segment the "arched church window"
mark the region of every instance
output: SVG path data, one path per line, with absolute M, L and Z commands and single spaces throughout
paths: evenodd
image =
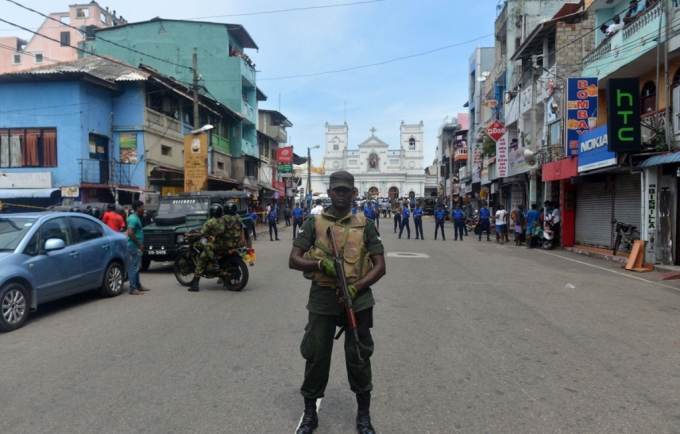
M 409 150 L 416 150 L 416 142 L 414 138 L 412 136 L 409 140 Z

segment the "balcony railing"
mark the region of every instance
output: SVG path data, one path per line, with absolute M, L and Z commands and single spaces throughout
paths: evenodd
M 124 164 L 114 160 L 79 159 L 79 163 L 81 167 L 81 171 L 80 182 L 85 184 L 116 185 L 131 185 L 131 169 L 132 164 Z
M 657 4 L 643 11 L 640 16 L 622 30 L 624 44 L 628 39 L 635 38 L 642 29 L 656 19 L 661 17 L 664 9 L 663 8 L 665 1 L 659 1 Z
M 279 143 L 287 143 L 287 132 L 282 126 L 278 125 L 269 125 L 266 129 L 266 134 L 275 139 Z

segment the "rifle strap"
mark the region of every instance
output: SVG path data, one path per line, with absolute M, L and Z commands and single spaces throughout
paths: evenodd
M 338 340 L 345 331 L 346 327 L 344 326 L 342 326 L 339 331 L 334 338 L 334 340 Z

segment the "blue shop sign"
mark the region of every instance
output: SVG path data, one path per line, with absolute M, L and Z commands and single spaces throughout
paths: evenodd
M 594 129 L 579 136 L 578 165 L 578 172 L 587 171 L 609 166 L 616 165 L 616 152 L 608 152 L 608 143 L 607 126 L 605 125 L 598 128 Z

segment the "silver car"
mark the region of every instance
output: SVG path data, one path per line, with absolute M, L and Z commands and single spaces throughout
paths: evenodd
M 0 330 L 13 331 L 23 326 L 30 311 L 35 311 L 39 304 L 97 288 L 103 296 L 112 297 L 122 293 L 128 263 L 127 254 L 127 239 L 125 235 L 114 231 L 95 218 L 85 214 L 59 212 L 45 213 L 0 214 Z

